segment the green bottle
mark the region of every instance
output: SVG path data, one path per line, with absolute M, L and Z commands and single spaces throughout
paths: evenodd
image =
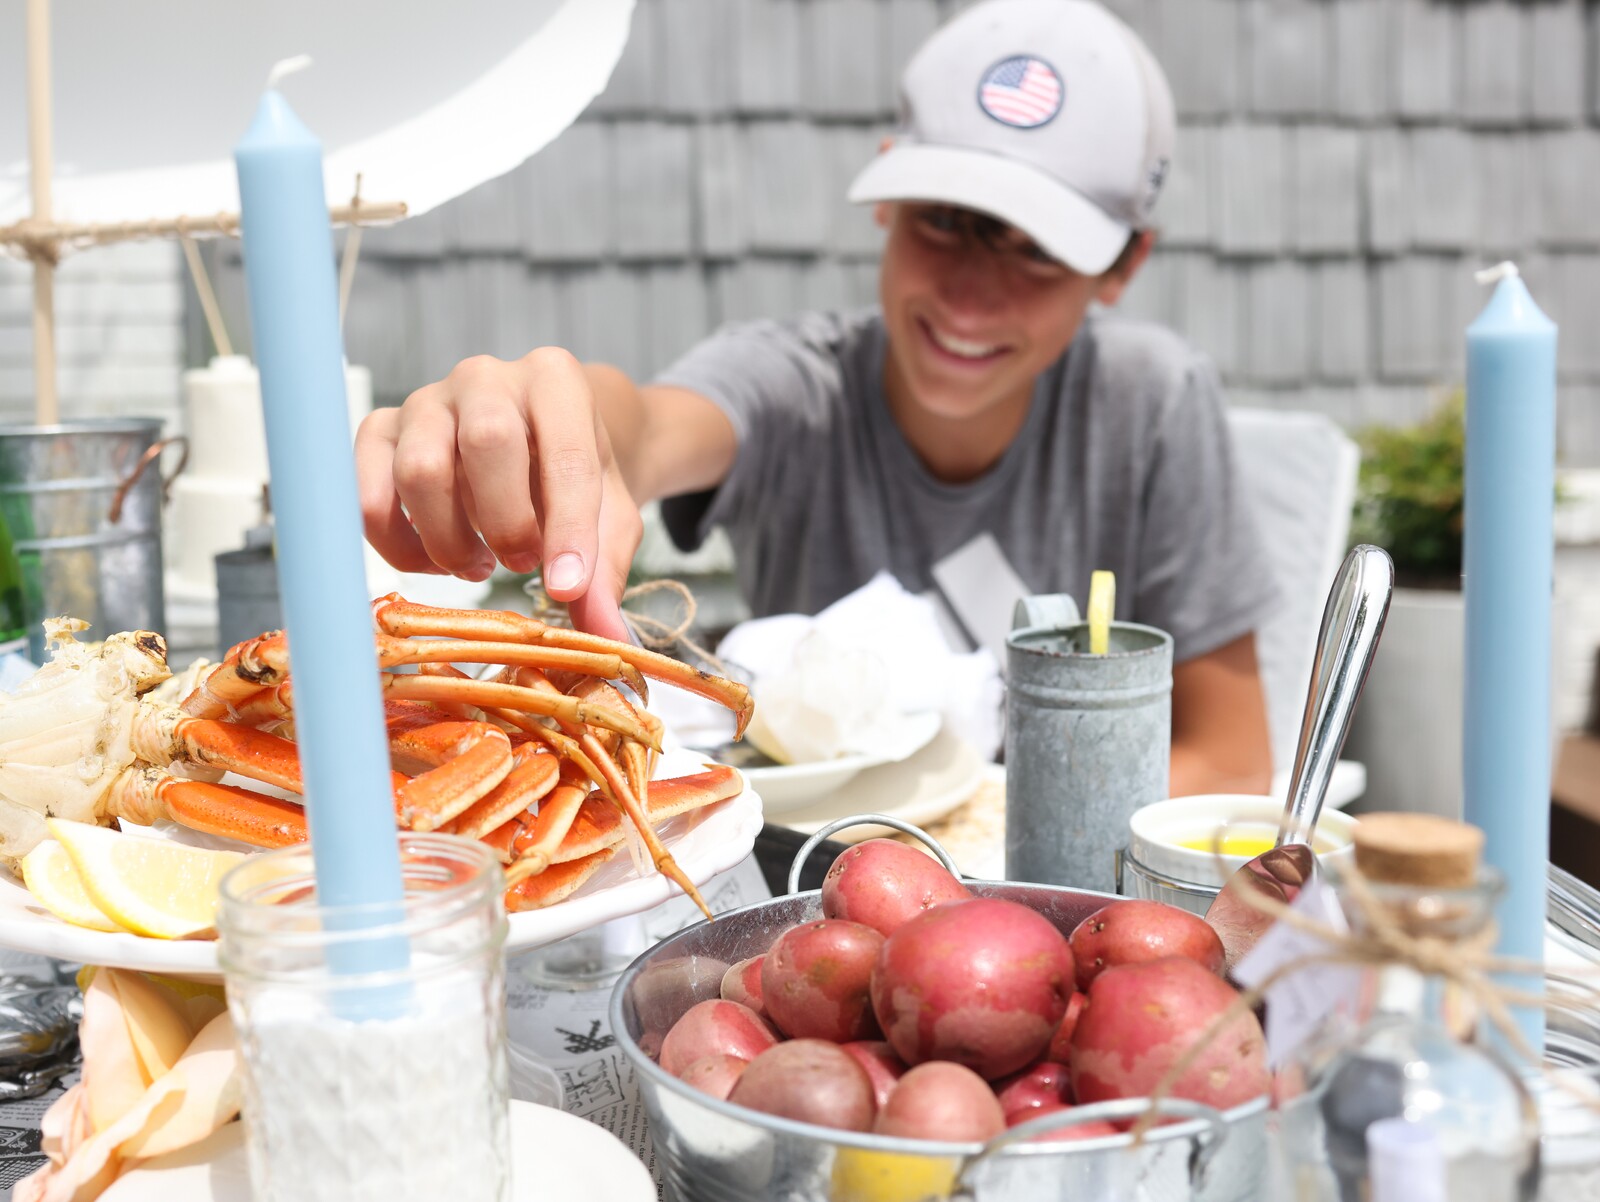
M 18 652 L 26 655 L 28 651 L 28 624 L 26 614 L 24 575 L 20 561 L 12 542 L 12 536 L 4 518 L 0 515 L 0 655 Z

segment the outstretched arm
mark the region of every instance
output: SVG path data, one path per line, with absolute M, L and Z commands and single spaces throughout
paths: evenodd
M 1216 650 L 1176 665 L 1173 674 L 1170 795 L 1177 796 L 1205 793 L 1265 793 L 1270 787 L 1272 766 L 1265 702 L 1257 662 L 1254 634 L 1248 634 Z

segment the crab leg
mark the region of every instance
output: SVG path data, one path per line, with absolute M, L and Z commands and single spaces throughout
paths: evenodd
M 649 812 L 652 822 L 659 823 L 671 817 L 735 796 L 744 785 L 736 769 L 718 765 L 699 773 L 653 782 Z M 622 827 L 623 817 L 604 795 L 595 790 L 585 799 L 552 860 L 556 865 L 587 855 L 602 848 L 618 846 L 625 837 Z M 533 835 L 529 833 L 518 833 L 512 837 L 511 850 L 514 858 L 511 871 L 516 872 L 521 853 L 531 846 Z
M 478 839 L 500 827 L 537 802 L 541 816 L 549 804 L 548 796 L 556 787 L 562 767 L 556 757 L 531 742 L 513 747 L 514 765 L 501 782 L 442 829 L 462 837 Z
M 607 848 L 580 859 L 552 866 L 541 874 L 520 877 L 508 887 L 504 895 L 504 901 L 508 911 L 515 912 L 545 907 L 565 899 L 577 890 L 608 860 L 615 854 L 615 848 Z
M 298 803 L 234 786 L 177 778 L 156 767 L 126 769 L 114 782 L 108 798 L 110 812 L 144 825 L 168 817 L 195 831 L 236 839 L 261 847 L 281 847 L 303 842 L 309 837 L 304 811 Z
M 646 676 L 669 683 L 733 709 L 737 717 L 737 736 L 742 735 L 753 711 L 753 702 L 745 686 L 692 667 L 658 652 L 569 629 L 551 626 L 532 618 L 506 611 L 465 612 L 414 604 L 392 593 L 374 602 L 374 618 L 380 630 L 396 637 L 427 636 L 465 638 L 522 645 L 538 644 L 617 655 Z M 515 658 L 502 656 L 493 662 L 514 663 Z
M 516 816 L 483 836 L 483 841 L 499 852 L 503 862 L 512 864 L 518 878 L 542 872 L 553 863 L 581 807 L 589 796 L 590 790 L 581 769 L 569 763 L 561 765 L 557 787 L 539 802 L 536 814 Z
M 282 631 L 273 631 L 245 640 L 231 648 L 223 661 L 205 677 L 182 703 L 182 708 L 193 717 L 220 718 L 262 690 L 283 683 L 288 677 L 289 661 L 286 637 Z
M 622 680 L 643 697 L 647 695 L 645 679 L 639 670 L 616 654 L 559 647 L 540 647 L 452 638 L 401 638 L 381 633 L 376 636 L 380 664 L 385 668 L 404 665 L 472 663 L 525 666 L 539 669 L 568 671 L 591 677 Z
M 501 783 L 512 769 L 513 757 L 508 736 L 498 728 L 483 722 L 445 721 L 401 733 L 391 739 L 391 751 L 403 760 L 427 766 L 428 770 L 408 780 L 395 794 L 400 824 L 414 831 L 431 831 L 457 817 Z
M 635 718 L 558 693 L 549 694 L 504 683 L 434 675 L 383 673 L 380 680 L 386 697 L 474 705 L 485 710 L 495 707 L 523 710 L 576 725 L 599 725 L 659 750 L 659 736 L 653 734 Z
M 662 843 L 646 816 L 647 799 L 635 792 L 607 748 L 593 732 L 583 727 L 562 722 L 564 732 L 577 739 L 580 747 L 601 773 L 600 785 L 604 793 L 628 816 L 648 852 L 657 871 L 677 883 L 709 919 L 712 914 L 692 880 L 685 874 Z M 602 682 L 592 682 L 593 707 L 621 718 L 627 715 L 639 720 L 632 708 L 615 690 Z M 503 675 L 538 696 L 559 692 L 553 682 L 536 670 L 509 667 Z M 659 750 L 660 722 L 652 717 L 652 749 Z M 615 730 L 614 723 L 597 724 Z

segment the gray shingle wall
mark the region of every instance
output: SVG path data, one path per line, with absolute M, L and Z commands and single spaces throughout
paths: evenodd
M 1583 0 L 1111 0 L 1165 63 L 1180 111 L 1179 157 L 1159 212 L 1164 241 L 1124 304 L 1174 326 L 1216 359 L 1237 401 L 1322 410 L 1344 423 L 1410 419 L 1462 375 L 1462 328 L 1483 299 L 1470 272 L 1501 257 L 1516 257 L 1538 299 L 1562 325 L 1562 456 L 1569 465 L 1600 465 L 1600 386 L 1600 341 L 1587 333 L 1600 309 L 1600 22 Z M 955 0 L 638 0 L 632 39 L 608 89 L 578 124 L 532 162 L 435 213 L 367 236 L 348 332 L 352 359 L 372 365 L 380 398 L 394 402 L 472 352 L 510 355 L 549 341 L 647 375 L 724 319 L 872 300 L 881 235 L 870 215 L 842 202 L 844 186 L 892 127 L 899 67 Z

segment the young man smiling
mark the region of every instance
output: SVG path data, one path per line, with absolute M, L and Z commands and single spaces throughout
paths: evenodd
M 641 531 L 637 504 L 660 497 L 673 536 L 691 545 L 720 523 L 734 542 L 741 588 L 755 613 L 814 612 L 888 568 L 914 593 L 929 588 L 941 560 L 987 537 L 1029 591 L 1085 594 L 1092 569 L 1117 573 L 1120 616 L 1165 628 L 1174 636 L 1172 791 L 1264 791 L 1270 760 L 1253 633 L 1273 597 L 1233 476 L 1219 385 L 1210 364 L 1169 331 L 1090 311 L 1115 304 L 1151 251 L 1150 217 L 1170 160 L 1173 107 L 1162 72 L 1132 31 L 1092 0 L 990 0 L 966 10 L 925 42 L 903 74 L 901 129 L 850 188 L 886 229 L 877 309 L 726 326 L 644 387 L 614 369 L 544 347 L 511 364 L 481 356 L 364 423 L 356 447 L 369 539 L 396 567 L 486 578 L 496 557 L 515 571 L 542 567 L 546 586 L 584 628 L 622 638 L 618 601 Z

